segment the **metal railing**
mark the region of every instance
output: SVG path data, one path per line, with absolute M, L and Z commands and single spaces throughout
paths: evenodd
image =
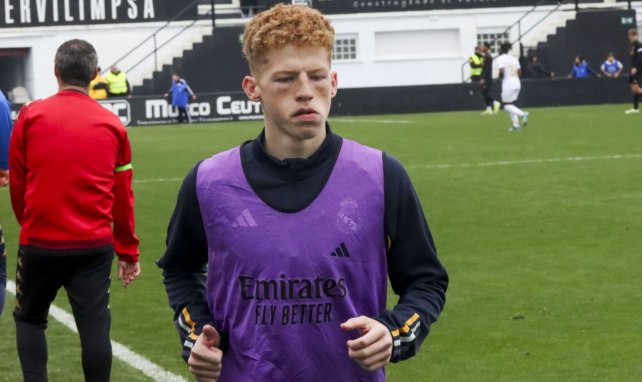
M 517 33 L 518 37 L 515 41 L 510 41 L 511 44 L 520 43 L 519 52 L 520 57 L 523 56 L 523 51 L 522 38 L 560 9 L 564 5 L 568 4 L 570 0 L 557 1 L 557 4 L 539 20 L 523 33 L 522 30 L 522 21 L 534 12 L 539 7 L 546 4 L 544 3 L 550 3 L 550 0 L 540 0 L 534 5 L 512 24 L 503 31 L 502 35 L 510 35 L 511 30 L 517 26 L 518 31 Z M 465 69 L 469 62 L 467 58 L 461 65 L 462 82 L 467 82 L 470 78 L 470 76 L 466 77 L 465 73 Z M 574 0 L 576 5 L 576 12 L 578 9 L 577 0 Z
M 103 73 L 107 73 L 112 66 L 117 66 L 125 59 L 151 40 L 153 43 L 153 50 L 144 56 L 138 61 L 126 69 L 125 72 L 129 72 L 137 67 L 151 56 L 154 55 L 154 69 L 158 71 L 158 51 L 164 47 L 176 38 L 194 25 L 200 20 L 202 16 L 211 16 L 212 20 L 212 28 L 215 28 L 215 21 L 214 0 L 210 0 L 211 6 L 210 10 L 204 15 L 197 14 L 195 18 L 191 20 L 180 20 L 183 21 L 189 21 L 191 22 L 159 45 L 157 35 L 167 28 L 180 17 L 193 7 L 198 7 L 198 4 L 202 2 L 201 0 L 194 0 L 180 11 L 171 19 L 157 29 L 150 35 L 120 57 L 112 64 L 105 68 L 104 67 Z
M 547 19 L 553 14 L 557 12 L 560 8 L 571 2 L 568 0 L 558 1 L 556 6 L 548 12 L 540 19 L 536 22 L 529 28 L 525 31 L 522 31 L 522 21 L 547 0 L 541 0 L 536 4 L 526 13 L 504 31 L 505 34 L 509 34 L 511 30 L 517 26 L 517 39 L 513 41 L 510 41 L 511 45 L 519 42 L 519 56 L 522 57 L 524 52 L 524 48 L 522 42 L 523 37 L 525 36 Z M 574 0 L 576 13 L 579 9 L 578 1 Z

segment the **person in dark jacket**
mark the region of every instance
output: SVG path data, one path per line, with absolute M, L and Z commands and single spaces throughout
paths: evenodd
M 480 80 L 480 85 L 486 108 L 482 115 L 488 115 L 495 114 L 500 110 L 501 103 L 493 99 L 490 93 L 493 83 L 493 58 L 490 52 L 490 44 L 486 42 L 487 43 L 482 44 L 480 48 L 482 54 L 484 55 L 482 72 Z
M 640 85 L 642 82 L 642 42 L 639 41 L 638 35 L 638 31 L 635 27 L 628 31 L 628 35 L 630 46 L 631 65 L 629 78 L 630 88 L 633 98 L 633 107 L 625 111 L 625 114 L 639 114 L 639 102 L 642 95 L 642 88 Z
M 529 57 L 529 61 L 526 66 L 525 75 L 528 78 L 549 78 L 554 77 L 554 73 L 546 69 L 540 61 L 538 55 L 534 55 Z
M 264 129 L 257 138 L 198 163 L 184 179 L 169 226 L 164 256 L 158 261 L 189 370 L 199 380 L 224 381 L 385 381 L 385 365 L 415 356 L 444 307 L 448 276 L 439 259 L 419 199 L 403 166 L 390 155 L 334 134 L 327 122 L 332 99 L 337 93 L 337 73 L 330 71 L 334 30 L 327 18 L 311 7 L 279 4 L 248 22 L 243 37 L 243 49 L 252 73 L 243 79 L 243 88 L 250 101 L 260 102 L 265 119 Z M 386 307 L 388 278 L 399 299 L 391 310 Z

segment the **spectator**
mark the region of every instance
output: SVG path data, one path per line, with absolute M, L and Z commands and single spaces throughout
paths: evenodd
M 597 77 L 601 76 L 597 72 L 590 67 L 583 56 L 579 55 L 575 59 L 571 73 L 567 76 L 570 78 L 587 78 L 591 76 Z
M 117 97 L 123 97 L 131 95 L 131 88 L 127 78 L 127 74 L 121 71 L 115 64 L 111 69 L 106 78 L 108 85 L 107 91 L 110 98 Z
M 96 77 L 90 82 L 89 89 L 89 93 L 90 97 L 96 100 L 106 99 L 107 97 L 108 81 L 101 74 L 101 67 L 98 67 Z
M 554 73 L 547 70 L 539 60 L 539 57 L 536 55 L 534 55 L 529 58 L 529 61 L 526 67 L 526 76 L 530 78 L 543 78 L 554 77 Z
M 88 96 L 89 83 L 96 76 L 97 56 L 92 45 L 82 40 L 69 40 L 59 47 L 55 56 L 54 71 L 60 90 L 53 96 L 26 104 L 20 111 L 11 137 L 9 154 L 12 207 L 20 227 L 20 234 L 16 276 L 16 306 L 14 312 L 18 353 L 25 381 L 47 381 L 47 349 L 45 333 L 49 308 L 59 289 L 65 287 L 80 336 L 84 377 L 86 381 L 109 381 L 112 359 L 109 331 L 110 327 L 109 294 L 111 267 L 115 253 L 119 256 L 118 275 L 125 287 L 140 274 L 138 243 L 134 230 L 131 154 L 127 131 L 117 116 L 98 104 Z
M 12 125 L 10 104 L 1 91 L 0 92 L 0 187 L 6 187 L 9 182 L 8 159 L 8 148 Z M 5 301 L 6 277 L 6 264 L 5 243 L 1 226 L 0 227 L 0 316 L 2 313 Z
M 602 64 L 600 68 L 602 73 L 607 77 L 614 78 L 618 78 L 623 70 L 623 66 L 621 62 L 616 59 L 614 53 L 610 52 L 608 55 L 606 61 Z
M 179 114 L 178 117 L 178 123 L 183 123 L 184 118 L 187 123 L 191 123 L 191 117 L 187 109 L 190 98 L 194 100 L 197 98 L 185 80 L 176 73 L 172 75 L 172 85 L 169 91 L 165 94 L 165 98 L 171 95 L 171 104 L 178 109 Z
M 471 69 L 471 74 L 470 78 L 471 82 L 480 82 L 484 64 L 484 55 L 481 50 L 481 46 L 476 46 L 474 49 L 474 54 L 470 57 L 468 61 Z

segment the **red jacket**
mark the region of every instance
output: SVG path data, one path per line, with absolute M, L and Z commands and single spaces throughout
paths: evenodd
M 138 262 L 138 240 L 134 232 L 134 201 L 132 188 L 131 151 L 126 129 L 115 115 L 83 93 L 70 90 L 63 90 L 48 98 L 32 102 L 22 108 L 16 121 L 10 143 L 9 153 L 10 171 L 10 191 L 13 210 L 21 227 L 20 244 L 46 249 L 88 249 L 113 244 L 120 259 L 129 262 Z

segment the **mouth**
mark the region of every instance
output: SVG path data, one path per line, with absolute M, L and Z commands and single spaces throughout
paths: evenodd
M 316 119 L 319 114 L 317 111 L 311 108 L 300 108 L 292 115 L 296 118 L 305 120 L 309 120 Z

